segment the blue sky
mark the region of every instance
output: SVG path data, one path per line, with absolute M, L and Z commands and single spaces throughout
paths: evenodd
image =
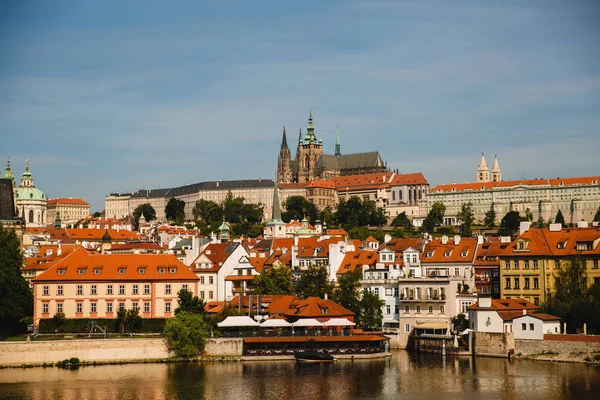
M 389 167 L 405 172 L 423 172 L 430 184 L 473 181 L 481 152 L 485 152 L 490 167 L 497 152 L 504 179 L 599 175 L 600 135 L 600 6 L 592 0 L 464 1 L 189 1 L 80 1 L 11 2 L 3 5 L 0 18 L 0 157 L 11 156 L 14 171 L 20 177 L 27 157 L 37 186 L 50 197 L 78 196 L 90 202 L 94 211 L 103 209 L 107 193 L 220 179 L 273 178 L 284 124 L 293 139 L 307 124 L 308 109 L 312 107 L 316 133 L 323 136 L 325 150 L 333 154 L 336 122 L 340 127 L 343 153 L 378 150 Z

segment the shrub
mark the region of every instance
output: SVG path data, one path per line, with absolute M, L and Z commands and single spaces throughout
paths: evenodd
M 167 337 L 167 348 L 174 353 L 177 357 L 188 358 L 194 357 L 200 355 L 204 349 L 206 338 L 208 335 L 208 325 L 203 316 L 196 314 L 185 312 L 181 312 L 171 319 L 166 323 Z

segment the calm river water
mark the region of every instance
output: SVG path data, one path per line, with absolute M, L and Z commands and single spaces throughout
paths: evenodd
M 274 362 L 166 364 L 144 364 L 86 367 L 75 371 L 61 370 L 56 368 L 12 369 L 0 369 L 0 399 L 65 399 L 76 400 L 99 399 L 138 399 L 142 400 L 165 399 L 340 399 L 364 398 L 369 399 L 460 399 L 483 398 L 487 399 L 600 399 L 600 367 L 580 364 L 566 364 L 518 360 L 511 362 L 503 359 L 479 358 L 474 360 L 448 358 L 445 362 L 440 355 L 426 354 L 411 354 L 399 350 L 390 358 L 383 360 L 359 361 L 338 361 L 333 364 L 296 364 L 292 362 Z

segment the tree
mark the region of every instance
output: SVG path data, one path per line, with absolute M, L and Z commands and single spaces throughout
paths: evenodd
M 120 308 L 117 313 L 117 321 L 119 332 L 123 326 L 124 332 L 130 333 L 137 332 L 141 328 L 142 322 L 141 318 L 139 315 L 139 309 L 130 309 Z
M 464 237 L 469 237 L 472 235 L 472 231 L 471 227 L 473 223 L 474 219 L 474 214 L 472 208 L 472 203 L 462 204 L 461 211 L 457 213 L 457 218 L 460 223 L 461 227 L 461 235 Z
M 442 225 L 444 215 L 445 215 L 446 208 L 444 204 L 440 202 L 435 202 L 432 206 L 431 210 L 428 213 L 423 223 L 422 228 L 424 232 L 430 232 L 430 233 L 434 232 L 435 228 Z
M 565 220 L 561 210 L 559 209 L 557 213 L 555 218 L 554 223 L 560 223 L 564 228 L 566 225 Z
M 203 352 L 208 334 L 208 323 L 202 315 L 186 312 L 180 312 L 175 317 L 168 320 L 165 326 L 167 334 L 167 348 L 178 357 L 185 358 L 190 358 L 198 356 Z
M 490 210 L 485 213 L 484 224 L 488 229 L 492 229 L 495 227 L 496 213 L 494 208 L 494 204 L 492 203 L 490 207 Z
M 393 221 L 392 220 L 391 226 L 396 227 L 400 227 L 407 231 L 411 231 L 413 227 L 412 223 L 408 217 L 407 218 L 406 212 L 401 212 L 403 213 L 398 214 Z
M 346 201 L 342 199 L 339 204 L 335 214 L 335 218 L 338 224 L 349 230 L 355 227 L 376 226 L 382 226 L 387 224 L 387 216 L 384 209 L 376 205 L 375 201 L 367 200 L 363 202 L 360 198 L 354 196 Z
M 600 221 L 600 205 L 593 219 L 593 221 Z
M 19 240 L 14 230 L 5 228 L 0 223 L 0 339 L 25 331 L 27 325 L 25 318 L 30 318 L 33 314 L 33 295 L 28 284 L 21 274 L 21 270 L 23 263 L 23 255 L 20 246 Z
M 358 315 L 360 312 L 360 289 L 361 285 L 360 281 L 362 278 L 362 274 L 358 269 L 344 274 L 338 278 L 338 284 L 333 293 L 333 300 L 342 306 Z
M 302 272 L 302 274 L 295 284 L 294 291 L 297 296 L 304 299 L 314 296 L 323 298 L 327 295 L 331 295 L 334 284 L 329 281 L 326 267 L 322 265 L 310 265 L 308 269 Z
M 209 225 L 217 221 L 222 221 L 222 209 L 216 202 L 202 199 L 195 202 L 195 204 L 192 210 L 192 214 L 195 220 L 198 220 L 202 222 L 207 225 Z
M 530 208 L 526 208 L 525 213 L 525 215 L 524 220 L 526 221 L 533 222 L 533 214 Z
M 459 334 L 465 330 L 469 328 L 469 322 L 465 315 L 466 314 L 460 313 L 459 314 L 451 318 L 451 323 L 453 327 L 453 333 L 455 334 Z
M 66 317 L 64 313 L 55 313 L 51 320 L 54 327 L 55 327 L 56 333 L 60 333 L 64 332 L 64 326 L 66 322 Z
M 360 311 L 358 315 L 358 327 L 364 330 L 379 330 L 382 325 L 383 313 L 382 308 L 386 303 L 378 297 L 378 295 L 367 290 L 364 290 L 359 304 L 360 308 Z
M 285 210 L 282 214 L 282 221 L 288 222 L 294 219 L 301 220 L 306 216 L 312 224 L 318 219 L 319 213 L 317 208 L 313 202 L 308 200 L 302 196 L 289 196 L 284 203 Z
M 143 212 L 145 218 L 148 222 L 156 219 L 156 212 L 150 203 L 139 204 L 133 211 L 134 226 L 135 230 L 139 230 L 139 219 Z
M 176 315 L 182 312 L 185 312 L 193 314 L 204 315 L 206 314 L 205 307 L 205 302 L 197 296 L 194 296 L 192 292 L 185 289 L 181 289 L 178 293 L 178 307 L 175 311 L 175 315 Z
M 253 284 L 254 290 L 253 294 L 268 295 L 288 295 L 293 293 L 293 275 L 290 269 L 284 265 L 267 268 L 263 268 L 260 275 L 254 277 Z
M 185 201 L 176 199 L 177 198 L 171 198 L 166 205 L 165 210 L 166 218 L 171 221 L 179 219 L 183 220 L 185 216 Z
M 499 236 L 510 236 L 514 235 L 519 228 L 520 223 L 521 219 L 518 211 L 510 211 L 501 220 L 499 232 L 498 231 Z
M 100 212 L 96 212 L 92 215 L 94 216 L 92 217 L 99 218 L 101 217 L 101 213 Z
M 223 209 L 223 214 L 226 221 L 230 223 L 238 223 L 244 220 L 243 216 L 244 198 L 238 197 L 234 198 L 230 190 L 226 197 L 223 201 L 221 205 Z
M 547 296 L 546 300 L 542 306 L 542 310 L 547 313 L 561 317 L 567 324 L 567 328 L 571 333 L 581 329 L 584 323 L 594 319 L 593 314 L 597 313 L 597 307 L 594 312 L 594 307 L 592 307 L 594 289 L 588 289 L 587 284 L 587 270 L 584 262 L 578 255 L 568 261 L 561 263 L 560 267 L 556 269 L 554 274 L 555 282 L 555 292 Z M 592 326 L 593 330 L 597 331 L 600 327 L 596 326 Z

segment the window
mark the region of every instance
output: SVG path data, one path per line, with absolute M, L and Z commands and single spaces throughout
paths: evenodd
M 405 330 L 404 328 L 405 333 L 410 333 L 410 324 L 405 324 Z
M 92 295 L 96 295 L 97 293 L 97 285 L 91 285 L 91 293 Z
M 48 303 L 43 303 L 43 308 L 42 313 L 44 314 L 48 314 L 49 312 L 49 307 Z
M 517 277 L 515 277 L 514 280 L 514 289 L 519 289 L 520 287 L 520 279 Z
M 524 242 L 520 241 L 522 242 L 518 242 L 518 248 L 519 250 L 523 250 L 525 247 Z
M 526 330 L 526 323 L 523 323 L 521 324 L 522 330 Z
M 213 299 L 213 291 L 209 291 L 209 299 Z
M 396 288 L 394 288 L 394 297 L 398 297 L 399 295 L 399 290 L 396 286 Z
M 422 306 L 418 305 L 416 307 L 416 312 L 418 315 L 421 311 L 421 307 Z
M 441 314 L 445 314 L 445 306 L 441 305 L 443 306 L 440 306 L 440 312 Z
M 144 294 L 146 295 L 150 294 L 150 286 L 149 284 L 145 284 L 144 287 Z
M 102 270 L 101 268 L 94 268 L 93 272 L 94 272 L 95 275 L 100 275 Z
M 84 268 L 78 268 L 78 275 L 84 275 L 86 271 L 86 269 Z
M 90 312 L 92 313 L 96 313 L 97 311 L 97 304 L 96 302 L 92 302 L 91 304 L 90 302 Z
M 205 284 L 205 278 L 206 277 L 202 276 L 200 278 L 200 284 Z
M 386 314 L 391 314 L 391 307 L 390 305 L 386 305 Z
M 177 268 L 175 267 L 169 267 L 169 273 L 171 274 L 175 274 L 177 272 Z
M 374 291 L 375 295 L 379 296 L 379 288 L 377 287 L 373 289 L 375 290 Z
M 76 291 L 77 295 L 82 295 L 83 293 L 83 286 L 81 285 L 77 285 Z
M 534 269 L 538 269 L 538 260 L 533 260 L 533 267 Z
M 61 303 L 57 303 L 57 313 L 63 313 L 63 304 Z
M 145 274 L 146 270 L 146 268 L 138 268 L 138 274 Z
M 209 276 L 209 284 L 213 284 L 214 282 L 214 278 L 213 276 Z
M 60 275 L 64 275 L 66 271 L 66 269 L 65 268 L 61 268 L 57 270 L 57 274 Z
M 183 284 L 182 286 L 182 290 L 188 291 L 188 284 Z
M 524 280 L 524 289 L 530 289 L 530 279 L 529 277 L 525 277 Z
M 395 305 L 394 310 L 394 314 L 399 314 L 399 306 L 397 305 Z
M 171 294 L 171 284 L 166 284 L 165 287 L 165 294 Z
M 135 302 L 132 304 L 132 308 L 134 312 L 138 310 L 139 308 L 139 306 L 137 302 Z
M 510 282 L 510 278 L 505 278 L 505 289 L 510 289 L 511 287 Z
M 508 270 L 510 269 L 510 262 L 511 261 L 507 260 L 505 262 L 505 269 Z
M 533 283 L 534 289 L 539 289 L 539 278 L 535 277 L 533 279 Z
M 459 276 L 460 274 L 460 268 L 455 268 L 454 273 L 455 276 Z
M 428 313 L 431 314 L 433 313 L 433 307 L 434 306 L 430 305 L 428 307 Z
M 410 313 L 410 307 L 409 305 L 405 305 L 404 308 L 404 312 L 406 313 Z
M 126 268 L 119 268 L 118 271 L 119 274 L 122 275 L 126 273 Z
M 518 260 L 514 260 L 513 263 L 513 268 L 515 269 L 519 269 L 519 265 Z
M 119 287 L 119 293 L 120 295 L 124 295 L 125 293 L 125 286 L 124 284 L 120 284 Z
M 63 295 L 63 285 L 58 285 L 57 288 L 57 295 Z
M 125 304 L 124 302 L 120 302 L 119 305 L 119 310 L 124 310 L 125 308 Z
M 165 302 L 165 311 L 166 313 L 170 313 L 171 311 L 171 302 Z
M 49 286 L 45 285 L 44 287 L 43 285 L 43 295 L 45 296 L 49 295 Z
M 144 311 L 145 313 L 149 313 L 150 311 L 150 302 L 144 302 Z
M 529 329 L 532 330 L 534 330 L 534 323 L 530 323 L 529 325 Z
M 107 311 L 107 313 L 112 313 L 113 311 L 113 304 L 112 302 L 108 302 L 106 305 Z
M 205 298 L 205 291 L 200 291 L 200 298 L 203 299 Z
M 76 305 L 76 313 L 82 313 L 83 311 L 83 304 L 81 302 L 77 302 Z
M 138 284 L 133 284 L 132 290 L 132 294 L 137 295 L 139 292 Z
M 539 297 L 534 297 L 534 305 L 539 305 Z
M 529 260 L 525 260 L 524 263 L 524 269 L 529 269 Z
M 158 267 L 158 270 L 159 274 L 165 274 L 166 270 L 164 267 Z
M 108 295 L 112 295 L 113 293 L 113 286 L 114 285 L 111 284 L 107 285 L 107 293 Z
M 393 290 L 392 292 L 392 288 L 386 288 L 385 291 L 385 295 L 388 296 L 392 296 Z
M 596 258 L 594 261 L 593 259 L 593 264 L 592 268 L 595 269 L 599 269 L 599 262 Z

